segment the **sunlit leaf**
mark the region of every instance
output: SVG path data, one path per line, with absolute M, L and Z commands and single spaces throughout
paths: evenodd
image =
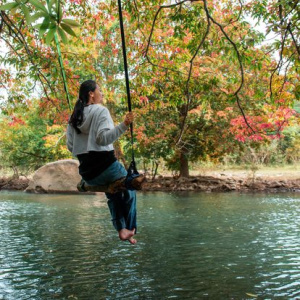
M 51 8 L 56 6 L 56 0 L 50 0 L 49 5 L 50 9 Z
M 45 29 L 46 31 L 49 27 L 50 25 L 50 18 L 47 16 L 43 21 L 41 25 L 40 29 L 43 30 Z
M 56 31 L 56 25 L 55 27 L 50 29 L 47 34 L 46 37 L 46 44 L 49 45 L 50 45 L 50 44 L 54 37 L 54 35 Z
M 61 5 L 59 5 L 57 15 L 58 23 L 60 23 L 62 21 L 63 13 Z
M 61 23 L 61 25 L 62 29 L 68 33 L 69 34 L 75 37 L 77 37 L 76 33 L 72 30 L 72 28 L 67 25 L 63 23 Z
M 44 18 L 49 14 L 47 14 L 44 12 L 39 12 L 37 13 L 32 16 L 31 17 L 31 22 L 34 22 L 38 20 L 39 19 L 44 17 Z
M 33 27 L 39 30 L 42 24 L 40 23 L 33 26 Z
M 29 4 L 30 3 L 38 9 L 43 11 L 47 13 L 48 13 L 47 9 L 46 8 L 40 1 L 36 0 L 29 0 Z
M 77 22 L 71 19 L 64 19 L 61 21 L 71 27 L 80 27 L 81 25 Z
M 64 44 L 68 44 L 68 39 L 64 31 L 65 30 L 62 30 L 59 26 L 58 31 L 59 35 L 61 39 Z
M 39 38 L 42 38 L 47 29 L 41 29 L 41 24 L 39 28 L 38 27 L 39 31 Z
M 42 25 L 41 23 L 39 28 L 38 26 L 39 30 L 39 37 L 41 38 L 49 27 L 50 23 L 50 20 L 48 16 L 47 16 L 42 23 Z
M 27 23 L 31 23 L 31 18 L 29 9 L 24 5 L 21 5 L 21 8 L 24 14 L 25 18 L 27 22 Z
M 0 6 L 0 11 L 3 10 L 3 11 L 8 10 L 10 10 L 20 5 L 19 3 L 15 2 L 10 2 L 12 3 L 8 3 Z

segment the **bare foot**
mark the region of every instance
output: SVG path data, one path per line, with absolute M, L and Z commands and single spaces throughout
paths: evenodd
M 137 242 L 137 240 L 133 238 L 131 238 L 127 240 L 132 244 L 136 244 Z
M 125 228 L 124 228 L 119 231 L 119 238 L 124 241 L 127 240 L 132 244 L 136 244 L 137 241 L 136 241 L 133 237 L 135 233 L 135 229 L 131 230 L 129 230 Z

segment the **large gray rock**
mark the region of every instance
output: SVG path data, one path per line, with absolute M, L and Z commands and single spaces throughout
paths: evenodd
M 79 164 L 77 160 L 67 159 L 49 163 L 47 164 L 36 171 L 33 176 L 26 191 L 28 192 L 47 193 L 77 192 L 77 183 L 80 181 L 81 177 L 78 172 L 78 166 Z

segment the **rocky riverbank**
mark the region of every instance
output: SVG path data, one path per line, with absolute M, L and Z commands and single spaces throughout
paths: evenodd
M 23 177 L 19 178 L 11 177 L 2 177 L 4 178 L 0 178 L 0 190 L 8 190 L 23 191 L 28 187 L 30 179 Z
M 169 192 L 174 191 L 185 191 L 208 192 L 252 191 L 276 192 L 284 192 L 288 191 L 295 192 L 300 192 L 300 176 L 297 178 L 286 178 L 282 176 L 278 178 L 266 177 L 261 177 L 253 178 L 238 176 L 211 176 L 208 175 L 204 176 L 192 176 L 188 178 L 176 178 L 169 176 L 160 176 L 153 180 L 149 179 L 146 182 L 143 187 L 143 191 L 165 191 Z M 28 187 L 30 180 L 24 177 L 19 178 L 0 178 L 0 190 L 8 190 L 23 191 Z
M 250 178 L 244 178 L 226 177 L 222 178 L 211 176 L 194 176 L 187 178 L 180 178 L 176 179 L 171 177 L 160 177 L 154 180 L 147 181 L 143 189 L 150 191 L 192 191 L 215 192 L 245 191 L 255 191 L 278 192 L 290 191 L 295 192 L 300 192 L 300 178 L 294 179 L 290 179 Z

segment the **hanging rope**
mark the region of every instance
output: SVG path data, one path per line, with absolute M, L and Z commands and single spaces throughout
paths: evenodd
M 145 176 L 138 173 L 135 162 L 134 158 L 133 139 L 133 126 L 131 122 L 130 126 L 131 140 L 132 160 L 128 169 L 126 178 L 122 178 L 113 183 L 108 186 L 90 186 L 86 184 L 83 180 L 77 185 L 77 189 L 81 192 L 92 191 L 99 191 L 113 193 L 125 190 L 141 190 L 143 184 L 145 180 Z M 121 5 L 121 0 L 118 0 L 120 26 L 122 42 L 122 46 L 124 63 L 124 67 L 126 84 L 126 88 L 128 104 L 128 109 L 130 113 L 132 111 L 131 104 L 130 92 L 128 70 L 127 63 L 126 50 L 124 29 L 123 22 L 122 10 Z
M 130 113 L 132 111 L 131 104 L 130 92 L 129 79 L 127 62 L 126 47 L 124 30 L 123 19 L 121 1 L 122 0 L 118 0 L 119 18 L 121 35 L 122 43 L 122 49 L 123 55 L 124 67 L 126 86 L 128 109 Z M 134 145 L 133 138 L 133 125 L 131 122 L 130 127 L 131 139 L 131 143 L 132 161 L 128 170 L 128 175 L 137 174 L 138 174 L 135 163 L 134 156 L 134 150 L 133 143 Z

